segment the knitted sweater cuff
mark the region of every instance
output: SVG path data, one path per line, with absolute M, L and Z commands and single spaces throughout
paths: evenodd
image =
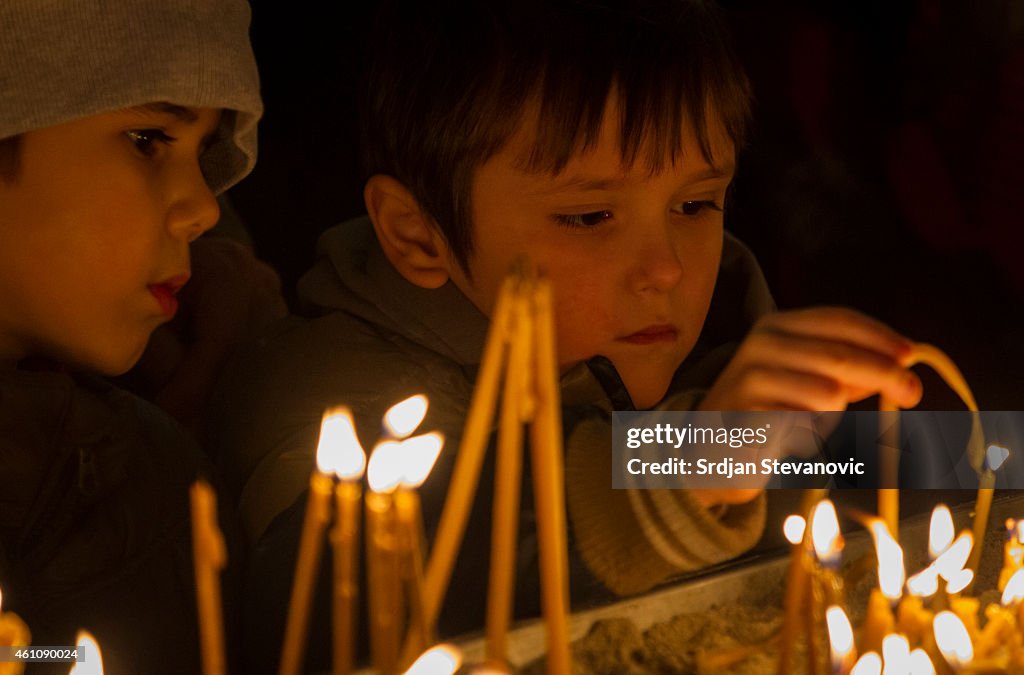
M 686 490 L 611 489 L 611 432 L 607 421 L 592 419 L 579 424 L 569 439 L 566 452 L 567 497 L 570 519 L 577 548 L 583 560 L 598 579 L 614 592 L 621 595 L 643 592 L 674 575 L 728 560 L 750 549 L 760 538 L 765 523 L 765 499 L 763 494 L 745 504 L 730 506 L 715 514 L 703 506 Z

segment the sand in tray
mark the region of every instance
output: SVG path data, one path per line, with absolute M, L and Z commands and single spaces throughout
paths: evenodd
M 588 634 L 573 644 L 574 675 L 618 675 L 671 674 L 726 675 L 767 675 L 776 673 L 777 646 L 771 639 L 780 631 L 783 620 L 779 593 L 773 593 L 756 604 L 728 604 L 700 612 L 684 613 L 642 632 L 631 620 L 624 618 L 602 620 L 595 623 Z M 878 582 L 872 569 L 873 551 L 868 560 L 848 562 L 842 574 L 848 579 L 846 608 L 855 627 L 863 621 L 868 595 Z M 1000 600 L 996 584 L 1002 562 L 1002 539 L 991 535 L 986 538 L 981 567 L 975 586 L 983 606 Z M 908 575 L 915 573 L 928 564 L 923 552 L 908 549 L 906 556 Z M 805 673 L 805 642 L 800 640 L 795 651 L 792 674 Z M 828 653 L 827 636 L 823 626 L 816 637 L 823 666 Z M 546 672 L 542 659 L 521 670 L 529 675 L 541 675 Z

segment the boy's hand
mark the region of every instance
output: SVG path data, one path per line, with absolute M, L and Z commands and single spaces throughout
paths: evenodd
M 855 311 L 839 308 L 814 308 L 767 315 L 757 323 L 701 403 L 701 410 L 777 410 L 842 411 L 848 404 L 875 394 L 883 394 L 904 409 L 916 406 L 922 396 L 922 386 L 917 376 L 903 365 L 911 350 L 911 342 L 883 324 Z

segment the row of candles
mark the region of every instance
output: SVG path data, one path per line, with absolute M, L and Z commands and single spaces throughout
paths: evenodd
M 353 669 L 361 514 L 364 509 L 371 661 L 376 672 L 389 674 L 412 662 L 409 673 L 446 673 L 453 650 L 446 646 L 427 650 L 455 562 L 493 424 L 499 391 L 502 387 L 497 453 L 487 634 L 489 672 L 503 671 L 514 593 L 514 569 L 524 424 L 529 422 L 542 584 L 542 604 L 548 633 L 548 672 L 567 675 L 571 669 L 568 645 L 568 578 L 559 404 L 550 285 L 519 268 L 502 286 L 441 517 L 426 566 L 420 501 L 416 490 L 427 478 L 442 449 L 444 438 L 435 432 L 413 436 L 427 413 L 428 400 L 420 394 L 394 405 L 384 416 L 382 435 L 367 460 L 348 410 L 341 407 L 324 414 L 301 534 L 279 668 L 280 675 L 296 675 L 302 668 L 310 609 L 326 531 L 334 516 L 330 537 L 334 560 L 332 592 L 332 675 L 346 675 Z M 218 576 L 227 560 L 216 523 L 215 497 L 208 485 L 193 488 L 193 534 L 204 675 L 225 673 Z M 369 490 L 364 496 L 362 486 L 364 472 Z
M 559 403 L 550 285 L 521 266 L 502 284 L 438 530 L 425 567 L 422 517 L 417 488 L 426 480 L 442 449 L 444 438 L 435 432 L 412 436 L 426 416 L 428 401 L 420 394 L 395 405 L 384 416 L 382 437 L 367 459 L 347 408 L 325 412 L 298 550 L 279 668 L 281 675 L 296 675 L 302 668 L 310 610 L 327 527 L 333 553 L 332 616 L 332 675 L 350 674 L 355 660 L 356 606 L 359 590 L 360 525 L 364 509 L 371 662 L 378 673 L 390 674 L 411 663 L 408 673 L 442 675 L 458 669 L 457 649 L 444 645 L 428 649 L 459 548 L 494 421 L 499 389 L 501 396 L 491 575 L 488 602 L 488 658 L 493 672 L 503 672 L 514 590 L 514 569 L 523 424 L 530 424 L 544 613 L 549 639 L 548 672 L 567 675 L 571 669 L 568 645 L 568 582 Z M 198 481 L 191 488 L 193 551 L 203 675 L 226 674 L 220 575 L 227 563 L 227 551 L 218 524 L 215 491 L 206 481 Z M 6 643 L 2 631 L 20 618 L 0 613 L 0 644 L 29 644 L 28 632 L 14 632 Z M 79 675 L 102 671 L 97 648 L 90 666 L 101 670 L 72 670 Z M 364 473 L 369 492 L 363 494 Z
M 802 516 L 791 515 L 784 524 L 785 534 L 794 547 L 794 565 L 804 573 L 790 573 L 790 582 L 806 589 L 806 605 L 790 585 L 786 600 L 786 632 L 782 638 L 780 672 L 788 672 L 796 635 L 791 627 L 799 624 L 802 613 L 807 619 L 807 672 L 822 672 L 815 639 L 818 626 L 826 625 L 832 675 L 876 675 L 975 674 L 1005 672 L 1024 668 L 1024 521 L 1008 520 L 1003 564 L 998 584 L 1002 600 L 980 610 L 979 598 L 962 595 L 974 582 L 975 572 L 968 564 L 977 542 L 968 530 L 955 537 L 952 517 L 947 507 L 939 506 L 933 511 L 929 536 L 929 565 L 907 579 L 903 551 L 881 518 L 866 521 L 873 537 L 878 567 L 878 584 L 870 593 L 866 613 L 857 641 L 845 610 L 843 582 L 839 572 L 844 544 L 834 506 L 824 498 L 810 509 L 810 527 Z M 985 617 L 984 627 L 980 627 L 979 613 Z

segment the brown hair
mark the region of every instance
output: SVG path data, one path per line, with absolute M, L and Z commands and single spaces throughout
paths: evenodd
M 717 117 L 735 147 L 742 145 L 750 112 L 750 90 L 720 10 L 703 0 L 440 0 L 390 0 L 378 18 L 378 33 L 371 43 L 373 62 L 365 88 L 362 110 L 364 163 L 369 174 L 387 174 L 403 182 L 434 221 L 465 272 L 473 245 L 470 200 L 472 179 L 478 167 L 500 150 L 519 126 L 524 110 L 531 101 L 540 103 L 535 146 L 525 165 L 532 170 L 558 173 L 574 155 L 596 144 L 608 95 L 615 90 L 622 115 L 620 145 L 624 163 L 645 162 L 652 172 L 680 158 L 683 124 L 694 131 L 703 155 L 711 162 L 709 135 Z

